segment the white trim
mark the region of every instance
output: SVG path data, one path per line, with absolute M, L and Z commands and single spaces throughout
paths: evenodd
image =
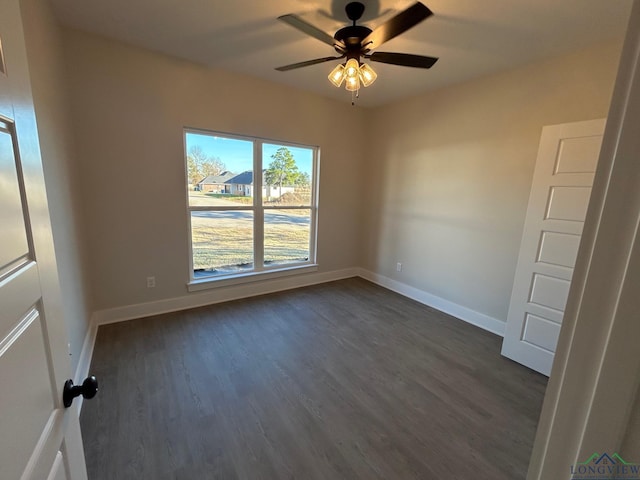
M 90 374 L 90 367 L 98 329 L 94 321 L 90 321 L 88 329 L 83 343 L 74 377 L 74 382 L 80 382 Z M 81 396 L 75 399 L 73 406 L 76 410 L 78 416 L 79 416 L 82 408 L 84 398 Z
M 243 284 L 288 276 L 297 275 L 314 272 L 318 270 L 318 264 L 303 264 L 305 265 L 283 266 L 276 269 L 256 271 L 252 270 L 250 272 L 221 277 L 204 277 L 190 281 L 187 285 L 188 292 L 192 292 L 205 290 L 227 286 Z
M 359 269 L 359 276 L 363 278 L 402 295 L 455 317 L 473 325 L 503 337 L 505 332 L 506 323 L 494 318 L 432 294 L 398 281 L 362 268 Z
M 82 379 L 89 374 L 91 359 L 92 359 L 93 351 L 97 334 L 97 326 L 92 322 L 91 322 L 87 331 L 80 354 L 75 374 L 76 380 Z
M 309 230 L 309 260 L 307 264 L 315 265 L 316 259 L 318 208 L 316 191 L 319 187 L 319 146 L 305 145 L 246 135 L 230 134 L 222 132 L 183 127 L 183 137 L 185 160 L 185 186 L 188 223 L 189 255 L 188 289 L 190 292 L 212 287 L 202 287 L 206 283 L 195 276 L 193 263 L 194 257 L 192 231 L 192 221 L 193 212 L 211 212 L 248 211 L 252 212 L 253 238 L 253 252 L 251 273 L 259 273 L 270 268 L 264 265 L 264 231 L 265 223 L 264 216 L 265 210 L 279 210 L 278 206 L 265 206 L 263 196 L 263 173 L 266 168 L 264 154 L 264 144 L 308 150 L 312 151 L 311 182 L 311 201 L 310 205 L 291 206 L 287 209 L 309 210 L 310 221 Z M 252 143 L 253 161 L 252 173 L 253 177 L 252 194 L 253 201 L 251 205 L 222 206 L 190 205 L 189 191 L 187 137 L 190 134 L 248 142 Z M 248 276 L 241 274 L 236 276 L 240 281 L 225 281 L 224 284 L 233 284 L 251 281 Z
M 196 294 L 192 294 L 174 298 L 95 311 L 92 316 L 92 323 L 96 326 L 182 310 L 276 292 L 358 276 L 358 269 L 354 267 L 341 270 L 279 278 L 266 281 L 219 288 Z
M 240 134 L 202 128 L 196 127 L 184 126 L 183 129 L 186 133 L 192 133 L 202 135 L 216 136 L 223 137 L 227 137 L 238 140 L 244 140 L 251 141 L 255 140 L 273 145 L 301 148 L 319 148 L 319 145 L 311 145 L 302 143 L 292 142 L 288 140 L 283 140 L 257 136 L 249 134 Z

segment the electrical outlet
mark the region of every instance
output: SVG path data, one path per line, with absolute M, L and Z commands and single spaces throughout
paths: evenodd
M 150 276 L 148 277 L 147 278 L 147 288 L 155 288 L 156 285 L 155 280 L 155 276 Z
M 396 268 L 397 272 L 401 272 L 402 270 L 402 263 L 398 262 L 396 266 Z

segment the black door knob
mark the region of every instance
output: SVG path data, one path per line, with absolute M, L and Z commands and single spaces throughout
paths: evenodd
M 81 395 L 86 399 L 90 399 L 94 397 L 98 390 L 98 381 L 94 375 L 87 377 L 81 385 L 74 385 L 73 381 L 70 379 L 65 382 L 63 393 L 63 404 L 66 409 L 71 406 L 74 398 Z

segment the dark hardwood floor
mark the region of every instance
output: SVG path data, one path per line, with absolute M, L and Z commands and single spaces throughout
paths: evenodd
M 504 480 L 524 479 L 546 383 L 546 378 L 500 356 L 501 338 L 358 278 L 100 327 L 91 368 L 101 383 L 97 398 L 84 402 L 81 421 L 90 480 L 141 479 L 433 479 Z

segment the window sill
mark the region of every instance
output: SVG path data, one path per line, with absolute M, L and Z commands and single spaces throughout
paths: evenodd
M 219 278 L 211 277 L 193 280 L 186 284 L 189 292 L 192 292 L 228 286 L 238 285 L 301 274 L 318 271 L 318 264 L 309 264 L 299 266 L 285 267 L 276 270 L 272 270 L 239 274 L 231 276 L 227 276 Z

